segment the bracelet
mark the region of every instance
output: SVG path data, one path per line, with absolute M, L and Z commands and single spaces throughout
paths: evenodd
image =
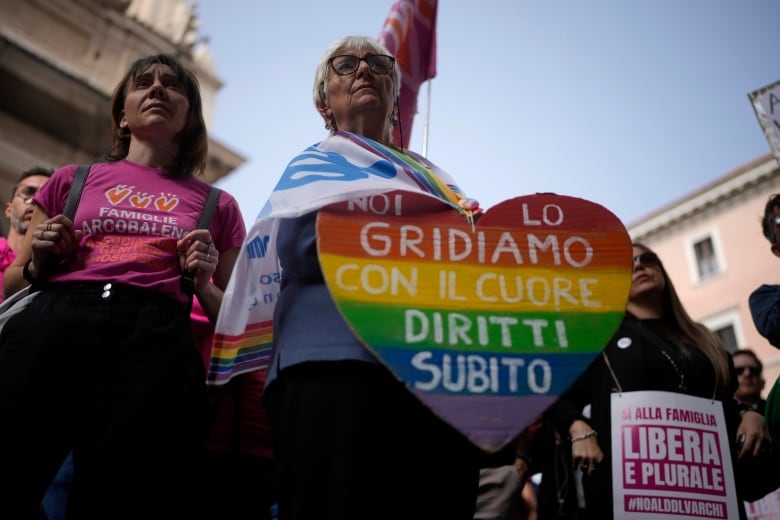
M 33 284 L 36 282 L 36 278 L 32 276 L 31 271 L 30 273 L 29 267 L 33 260 L 31 258 L 24 264 L 22 273 L 25 280 L 31 284 Z
M 589 438 L 589 437 L 596 436 L 597 434 L 596 430 L 591 430 L 591 431 L 584 434 L 573 437 L 570 438 L 570 442 L 572 443 Z

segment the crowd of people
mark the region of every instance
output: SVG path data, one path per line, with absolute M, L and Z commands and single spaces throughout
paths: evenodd
M 220 191 L 210 225 L 197 226 L 212 188 L 199 178 L 205 169 L 208 142 L 197 79 L 177 58 L 162 53 L 137 59 L 117 85 L 111 102 L 112 146 L 103 161 L 92 164 L 74 217 L 63 214 L 78 165 L 24 171 L 4 208 L 11 230 L 0 242 L 0 273 L 6 297 L 29 285 L 39 292 L 29 306 L 6 323 L 0 337 L 0 517 L 19 519 L 243 518 L 292 520 L 329 519 L 464 519 L 614 519 L 613 427 L 617 395 L 650 391 L 707 399 L 722 406 L 740 518 L 745 518 L 744 501 L 755 500 L 775 488 L 754 478 L 775 452 L 764 418 L 762 361 L 749 349 L 727 353 L 715 335 L 688 315 L 659 256 L 644 244 L 634 243 L 631 288 L 621 327 L 592 363 L 540 417 L 499 453 L 487 455 L 420 402 L 363 344 L 342 317 L 331 296 L 318 260 L 316 219 L 321 207 L 375 191 L 372 176 L 386 180 L 383 190 L 409 191 L 409 180 L 387 174 L 396 167 L 436 182 L 435 196 L 469 219 L 479 218 L 478 204 L 461 193 L 453 179 L 429 160 L 393 144 L 401 82 L 399 66 L 385 47 L 370 37 L 350 36 L 333 42 L 314 69 L 313 100 L 329 134 L 314 147 L 327 172 L 348 178 L 341 192 L 309 190 L 309 198 L 274 200 L 273 211 L 262 216 L 277 223 L 270 253 L 278 258 L 282 283 L 273 313 L 273 349 L 269 367 L 238 375 L 223 386 L 207 386 L 204 368 L 209 362 L 215 325 L 247 234 L 236 200 Z M 773 345 L 780 347 L 780 285 L 767 285 L 749 296 L 756 327 Z M 780 198 L 769 200 L 762 226 L 774 254 L 780 256 Z M 291 178 L 298 156 L 282 176 L 280 187 Z

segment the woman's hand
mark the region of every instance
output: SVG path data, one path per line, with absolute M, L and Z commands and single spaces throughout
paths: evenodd
M 527 457 L 516 457 L 515 461 L 513 466 L 519 477 L 520 487 L 527 481 L 530 476 L 530 466 Z
M 737 431 L 737 445 L 739 450 L 737 456 L 738 460 L 744 457 L 756 457 L 771 445 L 771 438 L 763 416 L 759 413 L 751 410 L 742 413 L 742 418 Z
M 183 238 L 177 242 L 177 248 L 179 253 L 180 261 L 183 270 L 194 274 L 193 280 L 195 293 L 200 295 L 209 283 L 216 269 L 219 262 L 219 253 L 214 245 L 208 230 L 204 229 L 199 229 L 190 232 Z
M 72 221 L 64 215 L 60 214 L 52 218 L 48 218 L 37 224 L 33 230 L 31 244 L 32 264 L 30 268 L 31 274 L 37 277 L 44 265 L 50 262 L 52 258 L 63 259 L 73 254 L 76 250 L 83 235 L 82 231 L 75 229 Z
M 597 435 L 590 425 L 582 420 L 575 420 L 572 424 L 569 429 L 573 463 L 575 468 L 579 466 L 582 471 L 588 475 L 592 474 L 596 467 L 603 459 L 604 455 L 597 441 Z
M 208 229 L 197 229 L 184 236 L 177 244 L 182 269 L 193 273 L 194 292 L 206 315 L 212 323 L 216 323 L 217 317 L 224 293 L 240 249 L 236 247 L 221 252 L 217 250 Z
M 61 214 L 49 218 L 38 205 L 34 205 L 30 223 L 21 245 L 17 251 L 16 259 L 6 270 L 3 277 L 3 290 L 5 295 L 10 295 L 27 286 L 31 283 L 23 278 L 23 268 L 29 262 L 28 269 L 31 276 L 36 279 L 41 276 L 42 271 L 48 263 L 63 259 L 75 253 L 83 236 L 83 232 L 75 229 L 71 220 Z

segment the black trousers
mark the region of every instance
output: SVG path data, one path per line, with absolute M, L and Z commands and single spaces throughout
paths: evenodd
M 108 291 L 102 284 L 54 284 L 37 298 L 30 307 L 7 323 L 0 340 L 0 518 L 35 519 L 44 493 L 68 452 L 73 450 L 74 478 L 67 516 L 80 519 L 177 518 L 191 500 L 187 496 L 192 465 L 202 435 L 201 418 L 204 402 L 204 369 L 194 346 L 187 310 L 182 304 L 150 292 L 113 285 Z
M 479 474 L 479 450 L 464 437 L 434 415 L 382 366 L 360 362 L 311 362 L 287 368 L 267 389 L 266 396 L 270 415 L 279 482 L 279 520 L 436 520 L 472 520 L 475 508 Z

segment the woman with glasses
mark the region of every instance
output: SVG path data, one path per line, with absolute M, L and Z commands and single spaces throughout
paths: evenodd
M 73 454 L 73 477 L 67 517 L 118 519 L 190 518 L 185 509 L 194 502 L 191 492 L 192 465 L 200 443 L 205 392 L 204 364 L 196 350 L 189 316 L 194 294 L 213 322 L 246 231 L 239 207 L 232 195 L 214 191 L 203 179 L 208 157 L 208 140 L 197 77 L 175 57 L 159 53 L 134 60 L 114 89 L 111 105 L 112 147 L 105 160 L 91 165 L 73 218 L 64 215 L 66 202 L 76 179 L 77 165 L 60 166 L 32 198 L 30 227 L 14 262 L 5 273 L 4 286 L 7 295 L 29 284 L 40 291 L 31 304 L 4 324 L 0 342 L 0 518 L 36 519 L 44 492 L 69 452 Z M 211 193 L 218 194 L 210 227 L 198 227 L 204 207 Z
M 330 135 L 292 160 L 247 237 L 248 270 L 276 253 L 281 274 L 281 290 L 274 299 L 253 294 L 247 299 L 226 300 L 220 314 L 229 318 L 246 309 L 274 303 L 273 348 L 264 399 L 269 410 L 279 482 L 279 519 L 304 519 L 471 519 L 475 508 L 478 474 L 477 449 L 420 403 L 365 347 L 342 318 L 327 287 L 318 261 L 316 223 L 318 209 L 327 204 L 395 190 L 422 191 L 414 179 L 423 175 L 434 175 L 446 192 L 441 199 L 456 206 L 462 197 L 457 196 L 450 178 L 430 162 L 391 143 L 391 133 L 398 120 L 399 68 L 387 49 L 373 38 L 354 36 L 335 41 L 325 52 L 315 71 L 312 99 Z M 243 267 L 238 263 L 228 293 Z M 267 226 L 269 222 L 278 222 L 278 232 Z
M 741 413 L 733 397 L 737 382 L 731 358 L 712 333 L 702 325 L 694 322 L 685 310 L 659 257 L 644 245 L 633 244 L 633 277 L 624 321 L 603 352 L 558 400 L 545 413 L 545 418 L 554 429 L 560 442 L 556 473 L 551 465 L 544 473 L 542 480 L 540 515 L 544 518 L 582 518 L 603 520 L 613 518 L 611 420 L 616 412 L 610 408 L 612 393 L 646 390 L 673 392 L 722 401 L 734 461 L 748 461 L 759 454 L 768 435 L 761 415 L 752 411 Z M 581 483 L 584 495 L 578 505 L 576 476 L 571 467 L 582 472 Z M 751 491 L 740 478 L 739 465 L 735 464 L 738 493 Z M 583 411 L 587 406 L 590 410 L 587 417 Z

